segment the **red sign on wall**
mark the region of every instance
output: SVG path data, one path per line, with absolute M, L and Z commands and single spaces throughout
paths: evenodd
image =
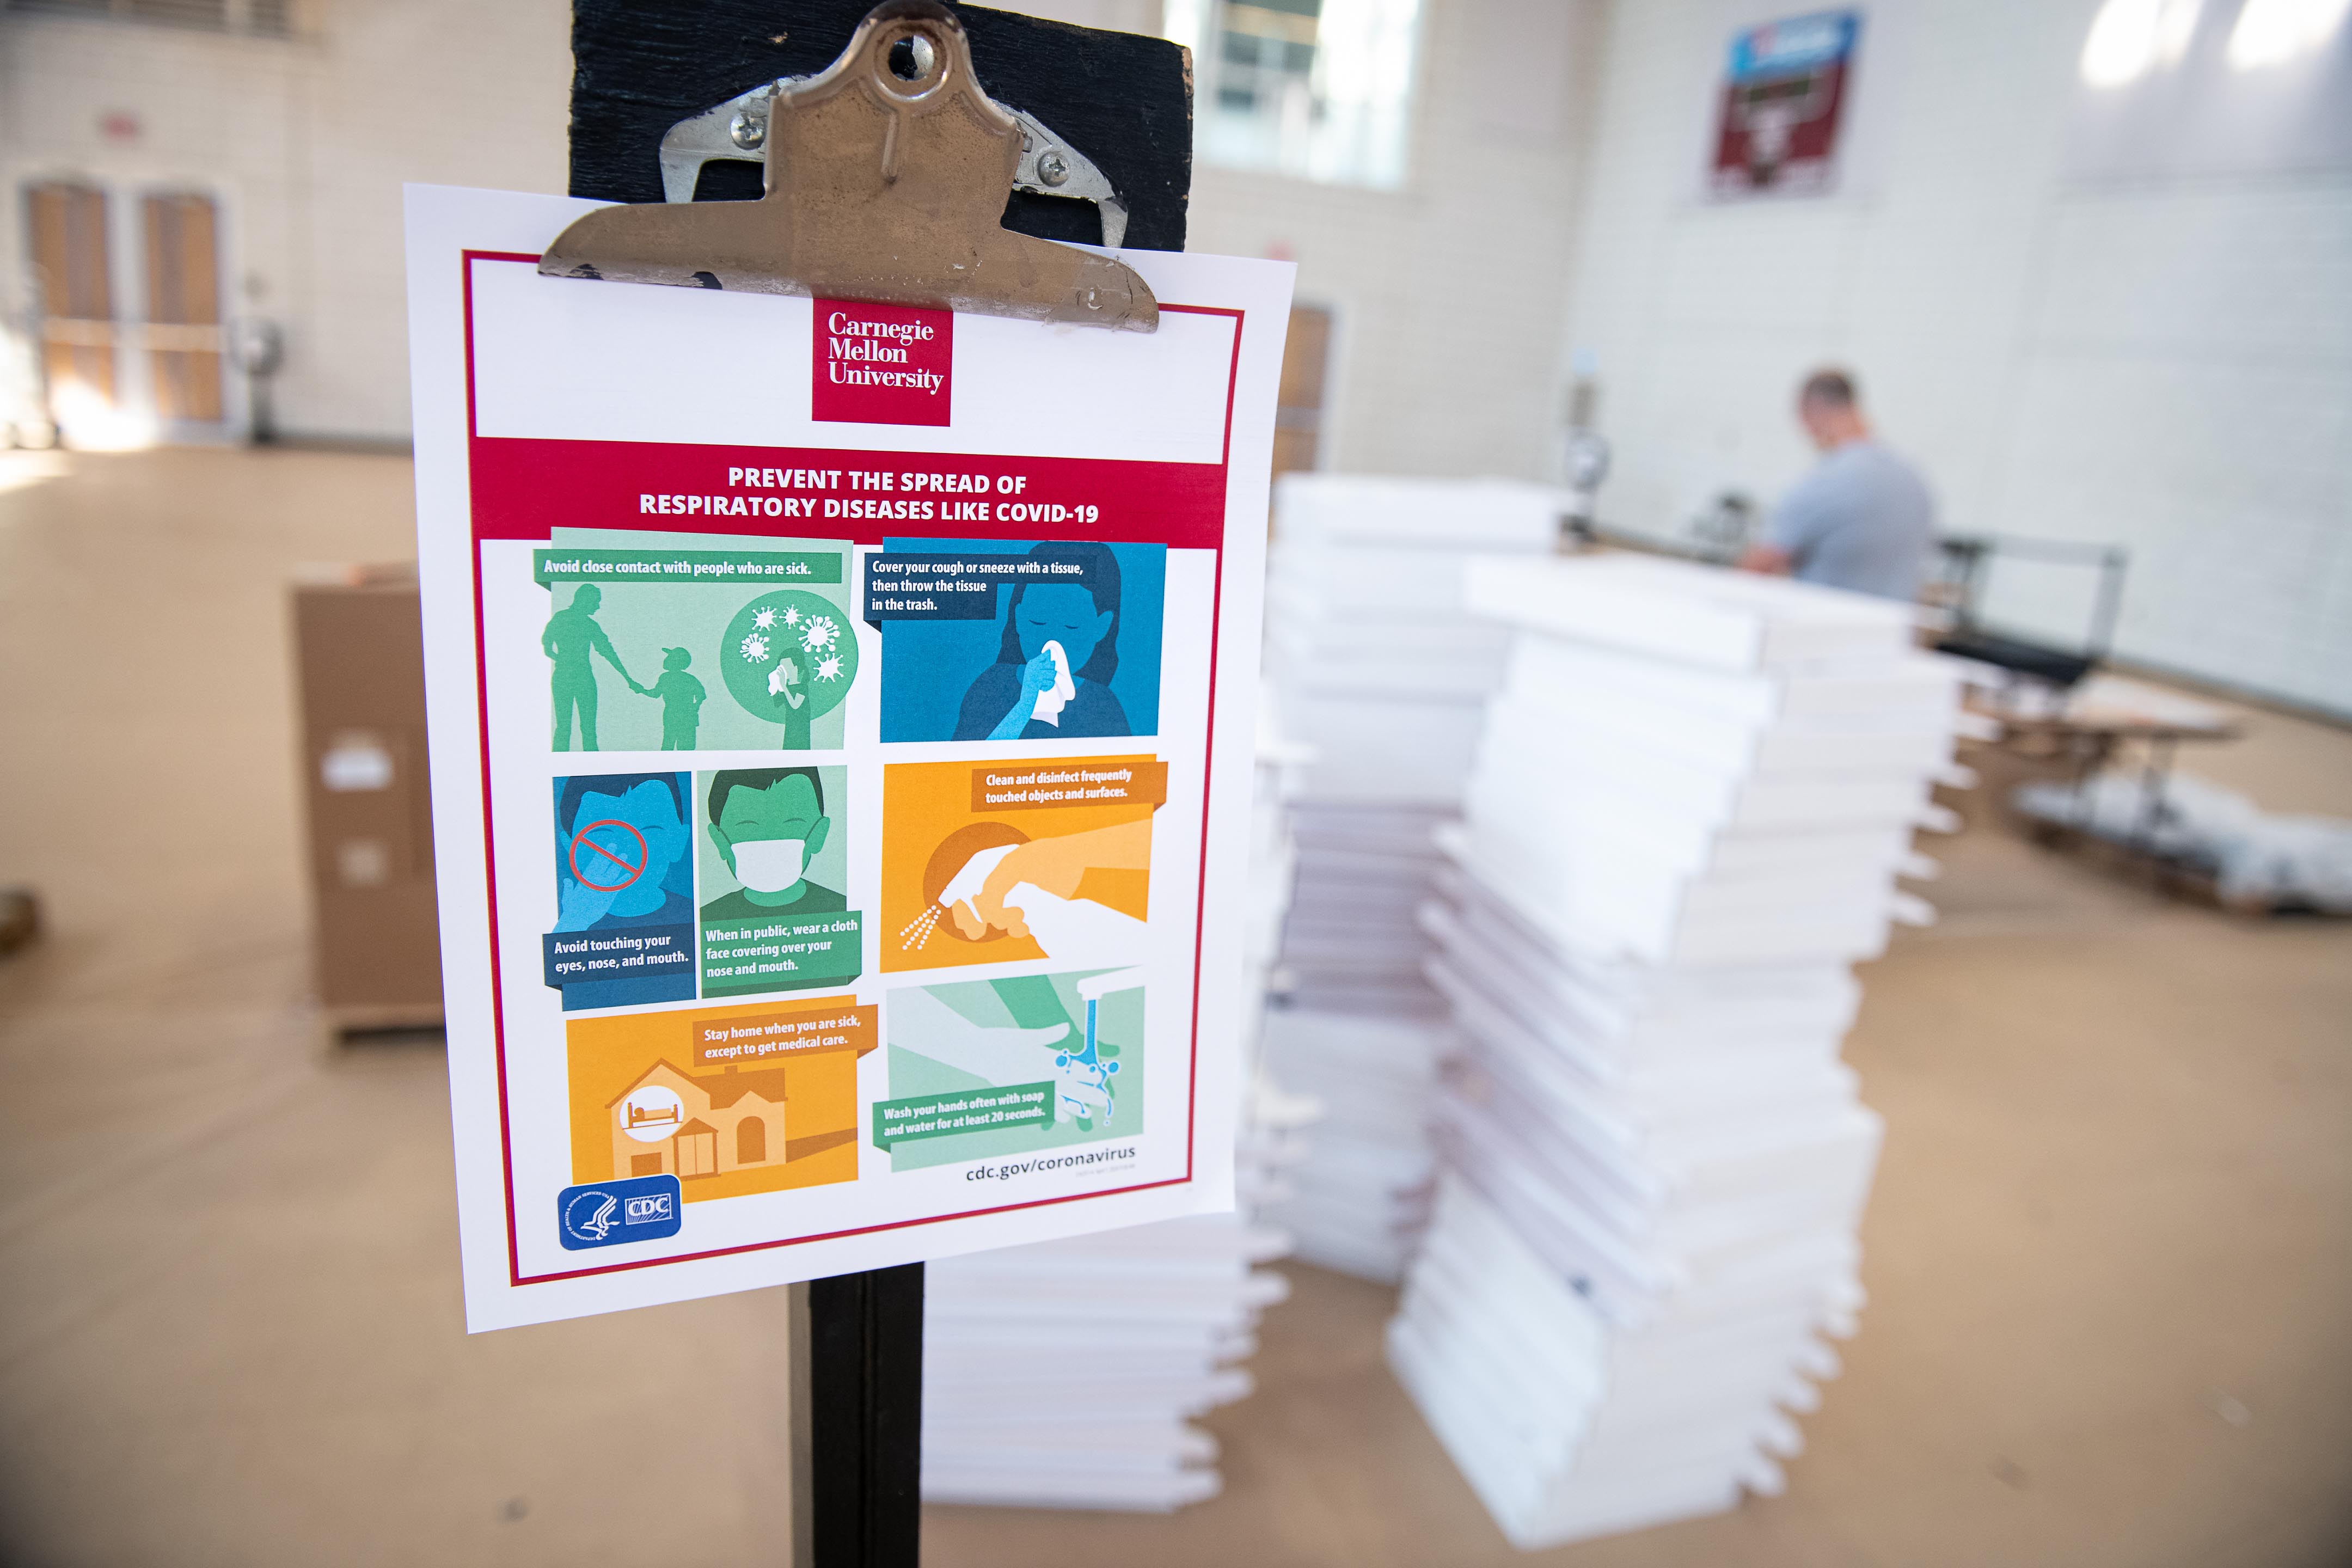
M 817 421 L 946 426 L 950 423 L 953 313 L 947 310 L 824 300 L 814 300 L 812 417 Z
M 1835 11 L 1802 16 L 1748 28 L 1734 37 L 1720 94 L 1709 181 L 1714 196 L 1730 198 L 1764 194 L 1819 194 L 1833 188 L 1841 121 L 1848 96 L 1860 24 L 1859 12 Z

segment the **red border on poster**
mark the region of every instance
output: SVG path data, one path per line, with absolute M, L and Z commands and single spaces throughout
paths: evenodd
M 469 569 L 473 576 L 478 717 L 495 1052 L 510 1285 L 520 1287 L 676 1264 L 1189 1184 L 1193 1175 L 1208 826 L 1213 783 L 1214 723 L 1222 619 L 1223 541 L 1234 400 L 1246 311 L 1230 308 L 1160 303 L 1161 312 L 1229 317 L 1234 321 L 1220 458 L 1213 464 L 996 457 L 822 448 L 778 448 L 482 437 L 477 421 L 472 281 L 477 262 L 538 265 L 537 253 L 461 251 L 468 474 Z M 480 544 L 488 540 L 546 540 L 553 526 L 631 529 L 646 526 L 625 503 L 667 475 L 688 496 L 716 489 L 709 476 L 729 467 L 792 467 L 803 456 L 840 463 L 900 464 L 917 458 L 942 472 L 1017 465 L 1041 484 L 1031 495 L 1049 498 L 1057 491 L 1119 497 L 1123 519 L 1088 529 L 1094 538 L 1209 550 L 1213 555 L 1208 733 L 1204 743 L 1202 847 L 1194 908 L 1195 941 L 1188 1068 L 1184 1176 L 695 1252 L 526 1276 L 520 1269 L 498 910 Z M 875 544 L 908 526 L 885 518 L 835 519 L 832 534 L 795 529 L 793 537 L 840 537 L 854 544 Z M 668 523 L 702 531 L 772 536 L 784 530 L 698 512 Z M 946 525 L 963 537 L 1039 538 L 1035 522 L 958 521 Z

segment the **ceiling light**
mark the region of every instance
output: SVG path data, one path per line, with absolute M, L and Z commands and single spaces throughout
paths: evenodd
M 2231 64 L 2237 68 L 2253 68 L 2283 64 L 2299 54 L 2325 46 L 2343 23 L 2352 0 L 2246 0 L 2231 37 L 2227 51 Z
M 2171 66 L 2180 61 L 2195 31 L 2200 0 L 2105 0 L 2086 37 L 2080 62 L 2081 78 L 2092 87 L 2111 88 L 2124 86 L 2159 65 Z M 2329 0 L 2340 6 L 2346 0 Z

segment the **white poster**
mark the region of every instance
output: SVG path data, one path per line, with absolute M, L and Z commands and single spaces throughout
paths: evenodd
M 591 202 L 414 186 L 406 236 L 435 829 L 467 1321 L 477 1331 L 719 1293 L 1231 1207 L 1240 1019 L 1235 1016 L 1271 429 L 1292 272 L 1286 263 L 1124 252 L 1160 300 L 1151 334 L 841 301 L 541 277 L 539 252 Z

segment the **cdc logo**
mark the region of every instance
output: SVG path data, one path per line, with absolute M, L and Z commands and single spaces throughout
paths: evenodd
M 558 1239 L 566 1249 L 580 1250 L 667 1237 L 677 1234 L 681 1225 L 679 1182 L 675 1175 L 658 1175 L 569 1186 L 557 1194 Z

